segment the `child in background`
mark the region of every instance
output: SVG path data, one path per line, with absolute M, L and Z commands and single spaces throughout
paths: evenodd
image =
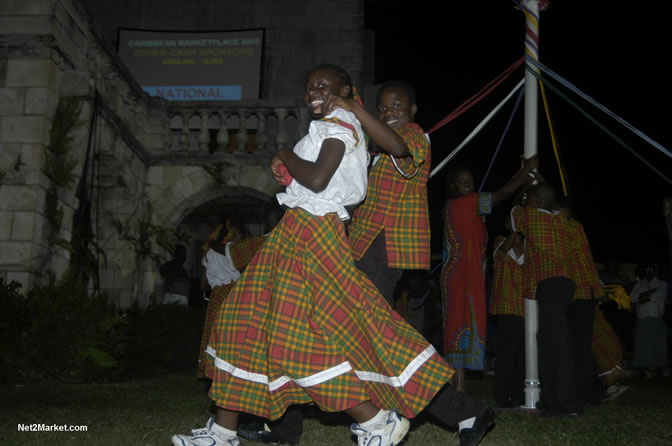
M 283 211 L 279 208 L 273 208 L 266 212 L 264 221 L 266 233 L 262 235 L 244 237 L 244 231 L 240 225 L 227 221 L 226 225 L 227 231 L 220 225 L 210 236 L 208 241 L 204 245 L 204 255 L 202 259 L 202 289 L 209 287 L 211 291 L 209 297 L 204 324 L 202 332 L 197 374 L 198 378 L 204 378 L 207 361 L 206 349 L 213 325 L 220 307 L 239 278 L 241 273 L 249 263 L 266 240 L 268 234 L 280 219 Z M 218 235 L 227 232 L 223 239 Z
M 568 317 L 569 308 L 576 288 L 571 261 L 573 254 L 571 225 L 565 217 L 552 212 L 555 196 L 553 188 L 547 183 L 541 183 L 529 188 L 525 206 L 515 206 L 511 212 L 511 224 L 512 230 L 519 232 L 525 237 L 526 244 L 525 255 L 525 274 L 528 278 L 524 297 L 536 299 L 538 303 L 539 330 L 537 335 L 538 343 L 540 377 L 542 382 L 540 400 L 536 405 L 545 415 L 554 416 L 578 417 L 583 414 L 583 406 L 577 398 L 576 391 L 574 361 Z
M 443 345 L 444 357 L 456 370 L 454 384 L 458 391 L 464 391 L 465 369 L 484 370 L 487 314 L 484 267 L 487 238 L 484 216 L 491 213 L 494 206 L 501 203 L 521 188 L 524 184 L 533 180 L 529 175 L 538 165 L 538 158 L 536 155 L 524 161 L 521 167 L 511 180 L 494 193 L 476 193 L 472 173 L 464 167 L 457 167 L 448 172 L 446 179 L 448 197 L 443 210 L 445 262 L 441 272 L 441 287 L 443 303 Z
M 525 244 L 522 235 L 516 232 L 510 232 L 507 237 L 499 236 L 495 239 L 493 246 L 493 274 L 492 295 L 489 305 L 489 313 L 496 316 L 495 371 L 494 397 L 497 404 L 501 407 L 509 408 L 518 406 L 524 402 L 525 356 L 525 331 L 524 327 L 525 307 L 523 293 L 525 285 L 525 278 L 523 269 Z M 507 229 L 511 226 L 507 223 Z
M 573 205 L 569 197 L 561 197 L 556 202 L 555 207 L 559 214 L 565 217 L 570 227 L 573 253 L 570 258 L 576 289 L 569 311 L 569 325 L 575 369 L 575 379 L 577 390 L 577 397 L 581 402 L 593 405 L 598 405 L 604 396 L 597 372 L 595 359 L 593 353 L 592 342 L 594 330 L 593 326 L 597 304 L 605 295 L 583 225 L 574 216 Z

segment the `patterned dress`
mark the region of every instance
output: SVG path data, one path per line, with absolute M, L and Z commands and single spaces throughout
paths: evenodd
M 280 417 L 289 405 L 315 402 L 323 411 L 342 411 L 369 399 L 379 407 L 398 410 L 405 417 L 412 417 L 425 407 L 452 375 L 452 370 L 424 338 L 390 308 L 368 278 L 354 266 L 342 219 L 349 217 L 343 205 L 349 200 L 361 201 L 366 191 L 366 150 L 359 123 L 351 113 L 338 109 L 334 112 L 336 121 L 312 121 L 308 135 L 296 145 L 293 152 L 305 159 L 316 159 L 325 138 L 339 138 L 347 145 L 344 158 L 325 191 L 313 193 L 294 181 L 277 199 L 290 207 L 258 253 L 245 270 L 221 308 L 207 348 L 206 373 L 213 381 L 209 394 L 219 408 L 255 414 L 272 420 Z
M 444 246 L 447 253 L 441 276 L 441 284 L 443 303 L 443 343 L 444 357 L 453 367 L 483 370 L 485 358 L 486 322 L 487 315 L 485 286 L 484 265 L 487 242 L 487 232 L 482 215 L 491 213 L 492 205 L 492 195 L 488 193 L 475 193 L 448 200 L 444 209 Z

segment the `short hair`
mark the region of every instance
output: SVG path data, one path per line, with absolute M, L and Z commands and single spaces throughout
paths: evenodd
M 554 203 L 555 199 L 555 193 L 554 189 L 550 184 L 546 183 L 540 183 L 529 188 L 529 194 L 533 194 L 538 197 L 541 202 L 541 207 L 546 209 L 550 209 Z
M 409 101 L 409 105 L 417 104 L 416 101 L 416 95 L 414 87 L 409 83 L 405 81 L 401 80 L 390 80 L 382 84 L 379 89 L 376 96 L 376 102 L 379 103 L 383 92 L 388 89 L 392 88 L 396 88 L 402 91 L 403 94 L 407 97 Z
M 313 68 L 310 72 L 315 72 L 315 71 L 324 69 L 330 71 L 337 76 L 344 86 L 348 86 L 350 89 L 350 93 L 348 97 L 352 97 L 354 94 L 354 87 L 351 76 L 346 70 L 339 66 L 334 64 L 324 63 L 326 64 L 321 64 Z

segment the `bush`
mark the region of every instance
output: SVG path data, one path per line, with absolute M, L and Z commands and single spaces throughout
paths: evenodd
M 200 338 L 205 314 L 201 308 L 189 308 L 178 305 L 157 305 L 144 309 L 134 307 L 126 313 L 128 324 L 126 333 L 128 338 L 125 354 L 121 359 L 121 367 L 128 376 L 152 376 L 163 372 L 174 371 L 196 370 L 200 344 Z
M 63 279 L 45 286 L 36 286 L 24 296 L 19 292 L 20 286 L 15 282 L 7 284 L 0 282 L 0 303 L 3 313 L 0 323 L 0 350 L 2 358 L 2 380 L 27 380 L 48 376 L 67 382 L 83 382 L 94 377 L 102 370 L 113 370 L 119 365 L 114 355 L 120 352 L 121 342 L 116 333 L 124 323 L 123 318 L 115 314 L 102 296 L 88 296 L 85 286 L 67 274 Z
M 134 308 L 120 315 L 108 304 L 105 295 L 89 296 L 84 286 L 68 274 L 59 281 L 45 286 L 37 286 L 24 295 L 20 291 L 21 287 L 17 282 L 6 283 L 0 278 L 0 383 L 19 382 L 48 378 L 71 383 L 124 379 L 136 376 L 150 376 L 166 371 L 196 369 L 203 315 L 203 310 L 174 306 L 156 306 L 145 309 Z

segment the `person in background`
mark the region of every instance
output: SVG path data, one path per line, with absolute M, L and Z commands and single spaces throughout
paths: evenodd
M 487 238 L 484 216 L 491 213 L 494 206 L 501 203 L 517 191 L 520 187 L 534 179 L 530 174 L 538 165 L 537 155 L 523 161 L 521 168 L 503 187 L 493 193 L 476 193 L 473 176 L 469 170 L 463 167 L 457 167 L 448 172 L 446 179 L 448 197 L 443 210 L 445 260 L 441 273 L 441 287 L 443 303 L 443 349 L 446 360 L 456 369 L 454 385 L 458 391 L 464 391 L 465 369 L 484 370 L 487 314 L 484 267 Z
M 667 284 L 658 277 L 658 267 L 654 264 L 647 264 L 640 267 L 637 275 L 638 279 L 630 293 L 631 301 L 636 304 L 636 311 L 637 317 L 635 326 L 633 360 L 633 367 L 643 371 L 647 378 L 653 378 L 656 374 L 667 372 L 667 335 L 665 323 L 663 318 L 666 304 Z
M 542 384 L 540 399 L 535 406 L 545 415 L 552 416 L 579 417 L 583 412 L 583 405 L 577 397 L 575 378 L 575 371 L 568 314 L 576 288 L 571 258 L 574 254 L 572 242 L 572 228 L 567 218 L 553 212 L 552 208 L 555 201 L 555 194 L 551 185 L 545 182 L 529 187 L 525 206 L 514 206 L 511 211 L 511 226 L 513 231 L 520 232 L 525 238 L 525 273 L 527 277 L 526 283 L 525 298 L 536 299 L 538 304 L 538 333 L 539 371 Z
M 494 398 L 498 406 L 507 408 L 518 406 L 524 402 L 525 357 L 525 331 L 524 327 L 525 307 L 523 294 L 525 286 L 525 278 L 523 269 L 525 244 L 522 235 L 516 232 L 509 232 L 508 236 L 498 236 L 493 242 L 493 278 L 491 298 L 489 305 L 489 314 L 496 316 L 495 363 L 495 373 Z M 507 221 L 507 229 L 511 228 Z
M 164 287 L 163 304 L 175 304 L 185 306 L 189 306 L 189 298 L 190 282 L 188 273 L 184 265 L 186 258 L 186 249 L 184 245 L 178 244 L 175 247 L 171 260 L 161 265 L 159 269 L 159 272 L 165 282 Z
M 204 254 L 202 260 L 202 275 L 201 288 L 204 292 L 209 287 L 210 293 L 202 332 L 197 374 L 198 378 L 204 378 L 207 350 L 207 345 L 216 316 L 219 309 L 243 271 L 266 240 L 268 234 L 279 220 L 282 214 L 281 208 L 274 208 L 266 212 L 264 220 L 265 234 L 254 236 L 245 236 L 244 226 L 228 220 L 224 226 L 220 226 L 213 232 L 204 246 Z M 221 233 L 227 233 L 222 238 Z
M 606 295 L 603 289 L 592 254 L 588 239 L 583 226 L 575 217 L 573 201 L 568 197 L 564 196 L 556 199 L 555 208 L 559 214 L 566 218 L 570 228 L 573 253 L 570 257 L 570 263 L 573 269 L 572 275 L 576 284 L 576 288 L 572 302 L 569 309 L 569 325 L 575 369 L 575 380 L 577 388 L 577 396 L 583 403 L 598 405 L 604 396 L 597 372 L 592 343 L 594 331 L 593 325 L 598 302 L 605 299 Z

